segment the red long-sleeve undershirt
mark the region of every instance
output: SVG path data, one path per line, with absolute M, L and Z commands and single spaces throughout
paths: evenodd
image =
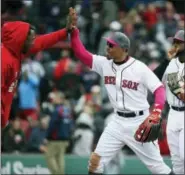
M 34 54 L 45 49 L 51 48 L 53 46 L 58 42 L 62 40 L 65 40 L 66 39 L 68 34 L 66 29 L 64 28 L 65 29 L 58 30 L 58 31 L 43 35 L 38 36 L 34 41 L 34 43 L 33 47 L 31 47 L 28 53 L 27 55 L 26 53 L 26 56 L 30 54 Z

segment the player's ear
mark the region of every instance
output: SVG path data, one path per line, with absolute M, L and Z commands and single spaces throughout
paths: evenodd
M 128 49 L 123 48 L 124 53 L 125 52 L 128 52 Z

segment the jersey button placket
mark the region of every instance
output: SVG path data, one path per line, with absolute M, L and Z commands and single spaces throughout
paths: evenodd
M 119 86 L 122 84 L 121 80 L 122 82 L 121 76 L 121 72 L 119 69 L 116 74 L 116 84 L 117 96 L 117 100 L 118 108 L 123 108 L 123 96 L 121 91 L 121 87 Z

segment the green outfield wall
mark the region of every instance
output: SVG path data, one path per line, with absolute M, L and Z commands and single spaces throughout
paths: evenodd
M 23 154 L 19 155 L 9 154 L 2 154 L 1 157 L 1 174 L 50 174 L 48 169 L 46 163 L 44 155 L 40 154 L 36 155 L 37 154 Z M 66 155 L 65 157 L 66 169 L 66 171 L 65 169 L 66 174 L 87 174 L 87 171 L 88 157 L 82 157 L 70 155 Z M 125 163 L 123 167 L 121 167 L 121 172 L 124 174 L 151 174 L 137 157 L 133 156 L 128 156 L 130 157 L 125 157 Z M 166 163 L 170 166 L 171 166 L 171 162 L 169 158 L 170 157 L 165 157 L 164 159 Z

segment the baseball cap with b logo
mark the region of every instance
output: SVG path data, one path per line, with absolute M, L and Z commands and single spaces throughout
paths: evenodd
M 106 38 L 104 38 L 106 41 L 114 45 L 118 46 L 122 48 L 129 49 L 130 47 L 130 41 L 128 37 L 123 33 L 119 32 L 114 32 L 110 37 Z

